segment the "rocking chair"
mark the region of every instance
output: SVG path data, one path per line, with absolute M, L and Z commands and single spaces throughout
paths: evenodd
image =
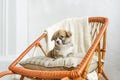
M 103 69 L 104 65 L 104 63 L 106 52 L 106 31 L 108 23 L 108 19 L 104 17 L 89 17 L 88 19 L 89 25 L 90 28 L 91 26 L 91 33 L 90 33 L 92 40 L 92 44 L 86 53 L 84 57 L 76 69 L 69 70 L 57 71 L 55 70 L 51 71 L 37 70 L 29 69 L 22 67 L 17 66 L 17 65 L 23 58 L 33 47 L 37 46 L 41 48 L 42 52 L 46 55 L 46 51 L 43 48 L 41 43 L 40 42 L 41 40 L 47 36 L 47 35 L 48 34 L 44 33 L 37 39 L 22 53 L 9 67 L 9 71 L 1 72 L 0 74 L 0 78 L 4 76 L 10 74 L 8 75 L 13 74 L 17 74 L 21 75 L 20 80 L 23 80 L 25 76 L 26 77 L 42 80 L 47 79 L 54 79 L 69 80 L 73 79 L 74 80 L 86 80 L 87 78 L 87 74 L 89 73 L 89 69 L 93 58 L 95 56 L 97 56 L 98 60 L 97 67 L 96 71 L 98 76 L 98 80 L 102 79 L 101 78 L 101 76 L 103 76 L 105 80 L 108 80 L 108 78 L 105 73 Z

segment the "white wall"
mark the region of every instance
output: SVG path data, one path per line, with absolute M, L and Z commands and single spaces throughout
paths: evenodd
M 15 16 L 16 11 L 16 7 L 15 0 L 10 0 L 12 1 L 8 0 L 0 0 L 0 39 L 1 37 L 0 44 L 1 44 L 0 47 L 0 55 L 4 56 L 5 55 L 12 55 L 16 53 L 16 34 L 15 36 L 16 32 L 16 14 Z
M 2 13 L 0 13 L 0 26 L 2 26 Z M 2 12 L 2 0 L 0 0 L 0 12 Z M 2 36 L 2 27 L 0 27 L 0 36 Z M 0 39 L 0 45 L 2 45 L 2 39 Z M 0 46 L 0 50 L 2 53 L 2 46 Z
M 3 56 L 12 56 L 20 54 L 27 46 L 27 0 L 0 0 L 0 39 L 1 37 L 0 42 L 0 55 Z
M 27 45 L 28 41 L 27 42 L 28 34 L 28 30 L 26 29 L 30 29 L 28 27 L 28 23 L 27 16 L 28 18 L 27 11 L 28 13 L 27 4 L 28 4 L 27 1 L 29 0 L 16 0 L 16 54 L 18 55 L 22 53 L 23 51 L 24 50 L 25 50 L 28 44 Z

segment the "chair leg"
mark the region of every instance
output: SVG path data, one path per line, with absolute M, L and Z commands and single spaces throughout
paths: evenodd
M 103 69 L 102 70 L 102 76 L 103 76 L 105 80 L 109 80 L 105 73 Z
M 101 80 L 101 74 L 103 76 L 104 80 L 109 80 L 105 73 L 103 69 L 102 69 L 100 73 L 98 73 L 98 80 Z
M 21 74 L 20 80 L 24 80 L 24 76 L 22 75 Z
M 98 80 L 101 80 L 101 73 L 98 73 Z

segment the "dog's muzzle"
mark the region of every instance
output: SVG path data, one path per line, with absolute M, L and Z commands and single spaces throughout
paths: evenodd
M 59 45 L 63 44 L 61 39 L 57 38 L 56 41 L 57 44 Z

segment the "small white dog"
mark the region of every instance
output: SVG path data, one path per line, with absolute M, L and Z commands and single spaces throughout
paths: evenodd
M 54 58 L 65 57 L 73 56 L 73 46 L 71 36 L 72 38 L 72 33 L 68 31 L 64 30 L 59 30 L 57 31 L 53 34 L 51 41 L 52 40 L 56 41 L 55 42 L 55 45 L 53 49 L 52 50 L 48 52 L 47 56 L 50 57 Z

